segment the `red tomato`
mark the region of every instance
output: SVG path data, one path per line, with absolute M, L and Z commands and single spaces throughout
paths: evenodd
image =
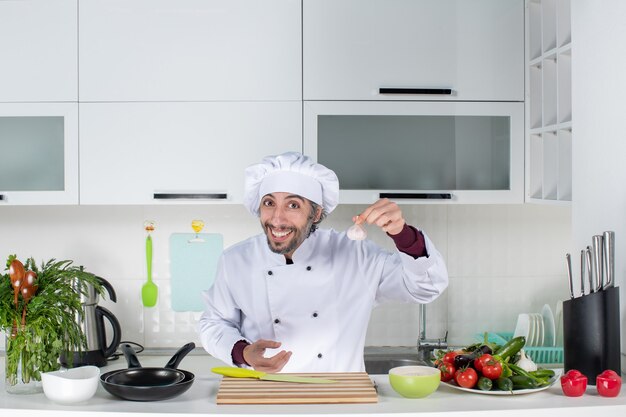
M 596 385 L 599 395 L 606 397 L 615 397 L 619 394 L 621 387 L 622 382 L 620 377 L 615 371 L 611 370 L 606 370 L 597 376 L 596 381 Z
M 472 368 L 468 367 L 461 369 L 457 370 L 455 374 L 455 380 L 458 385 L 465 388 L 473 388 L 477 383 L 478 377 L 476 371 Z
M 587 377 L 577 370 L 570 370 L 560 378 L 562 388 L 563 392 L 566 396 L 573 397 L 583 396 L 587 386 Z
M 446 382 L 454 378 L 456 370 L 453 364 L 444 362 L 440 364 L 438 368 L 440 369 L 441 373 L 441 381 Z
M 492 358 L 491 360 L 484 363 L 482 368 L 482 372 L 483 376 L 492 380 L 498 379 L 502 373 L 502 367 L 501 363 L 496 360 Z
M 482 372 L 484 364 L 488 362 L 493 360 L 493 359 L 492 355 L 488 354 L 484 354 L 474 360 L 474 367 L 477 371 L 481 371 Z
M 442 359 L 443 362 L 446 363 L 454 364 L 454 358 L 459 354 L 456 352 L 452 351 L 445 354 Z

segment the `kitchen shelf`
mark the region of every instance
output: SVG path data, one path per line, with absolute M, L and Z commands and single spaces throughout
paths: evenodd
M 570 203 L 572 199 L 571 171 L 572 139 L 572 121 L 571 66 L 572 58 L 570 0 L 526 0 L 527 49 L 526 128 L 526 202 Z

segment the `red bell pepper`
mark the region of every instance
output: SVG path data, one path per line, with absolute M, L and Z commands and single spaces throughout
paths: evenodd
M 596 381 L 596 385 L 599 395 L 606 397 L 615 397 L 619 394 L 621 387 L 622 382 L 620 377 L 615 371 L 611 370 L 606 370 L 597 376 Z
M 571 397 L 575 397 L 582 396 L 586 389 L 588 380 L 586 376 L 581 373 L 580 371 L 571 369 L 560 378 L 562 388 L 564 395 Z

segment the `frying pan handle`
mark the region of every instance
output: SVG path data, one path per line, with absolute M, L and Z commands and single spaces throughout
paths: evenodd
M 128 368 L 140 368 L 142 367 L 138 359 L 134 350 L 130 344 L 124 343 L 125 344 L 121 344 L 121 349 L 126 359 L 128 364 Z
M 165 368 L 173 369 L 177 369 L 178 366 L 182 360 L 189 352 L 195 348 L 195 343 L 191 342 L 185 345 L 178 350 L 172 357 L 165 366 Z

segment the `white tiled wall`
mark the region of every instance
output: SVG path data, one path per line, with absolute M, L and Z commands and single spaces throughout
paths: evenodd
M 68 259 L 109 280 L 117 291 L 117 304 L 107 300 L 101 304 L 115 313 L 122 326 L 124 339 L 137 342 L 149 347 L 179 347 L 190 341 L 198 342 L 195 325 L 200 312 L 179 313 L 171 311 L 169 299 L 169 234 L 176 232 L 191 232 L 190 220 L 201 217 L 206 223 L 204 232 L 223 233 L 225 248 L 260 231 L 258 223 L 242 206 L 206 205 L 202 206 L 108 206 L 0 207 L 0 259 L 14 253 L 21 259 L 32 256 L 39 262 L 50 258 Z M 568 295 L 563 262 L 564 254 L 571 245 L 570 208 L 528 205 L 490 206 L 404 205 L 403 210 L 407 221 L 426 232 L 446 259 L 450 276 L 450 286 L 444 295 L 427 307 L 427 337 L 441 337 L 448 330 L 450 344 L 464 344 L 472 340 L 473 334 L 488 330 L 512 330 L 519 312 L 539 311 L 545 303 L 554 304 Z M 418 308 L 414 305 L 394 304 L 377 308 L 372 314 L 367 341 L 368 346 L 414 346 L 418 333 Z M 143 308 L 140 293 L 146 275 L 143 221 L 156 220 L 156 230 L 153 234 L 154 255 L 153 276 L 159 288 L 159 301 L 155 308 Z M 352 216 L 359 213 L 365 206 L 347 205 L 339 207 L 324 221 L 323 226 L 343 230 L 350 226 Z M 387 248 L 392 248 L 393 242 L 381 232 L 369 227 L 369 236 Z

